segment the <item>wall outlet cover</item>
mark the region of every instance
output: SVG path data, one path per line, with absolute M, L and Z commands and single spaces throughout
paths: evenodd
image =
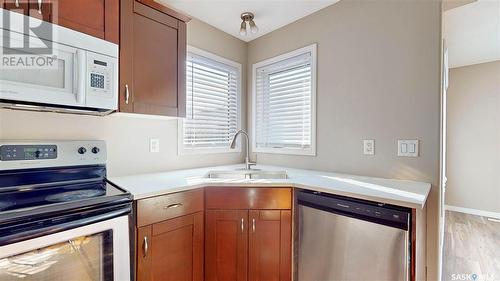
M 149 141 L 149 151 L 152 153 L 156 153 L 160 152 L 160 140 L 157 138 L 150 138 Z
M 418 157 L 419 155 L 419 140 L 398 140 L 398 153 L 397 155 L 401 157 Z
M 363 140 L 363 154 L 366 155 L 374 155 L 375 153 L 375 140 L 371 139 L 367 140 Z

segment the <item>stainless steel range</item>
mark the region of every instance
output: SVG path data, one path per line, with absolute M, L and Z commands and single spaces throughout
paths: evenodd
M 106 180 L 106 146 L 104 141 L 0 141 L 0 280 L 93 281 L 125 281 L 130 280 L 129 219 L 132 207 L 131 197 L 129 193 L 113 185 Z

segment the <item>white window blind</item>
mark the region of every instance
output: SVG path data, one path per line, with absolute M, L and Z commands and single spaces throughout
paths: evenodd
M 275 59 L 269 63 L 262 62 L 261 66 L 255 67 L 255 111 L 255 141 L 254 145 L 257 152 L 282 152 L 302 154 L 314 154 L 313 139 L 314 135 L 313 124 L 313 73 L 315 56 L 310 48 L 309 48 L 301 52 L 293 52 L 289 56 L 285 55 L 280 59 Z
M 231 138 L 236 132 L 238 128 L 239 117 L 238 110 L 240 68 L 220 62 L 208 57 L 191 52 L 188 52 L 187 65 L 187 98 L 186 117 L 183 123 L 183 145 L 184 149 L 209 149 L 220 148 L 227 149 L 230 143 Z

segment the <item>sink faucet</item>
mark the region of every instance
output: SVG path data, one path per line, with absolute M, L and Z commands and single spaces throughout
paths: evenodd
M 250 162 L 249 151 L 249 137 L 247 133 L 243 130 L 239 129 L 235 134 L 232 139 L 230 146 L 231 149 L 235 149 L 236 145 L 236 140 L 239 134 L 240 135 L 241 134 L 245 136 L 246 140 L 246 149 L 245 168 L 247 170 L 251 170 L 251 166 L 256 165 L 256 163 L 252 162 Z

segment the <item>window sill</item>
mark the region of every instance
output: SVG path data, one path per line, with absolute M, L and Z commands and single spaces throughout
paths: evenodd
M 238 148 L 234 149 L 224 148 L 180 148 L 178 152 L 178 155 L 189 155 L 210 154 L 236 154 L 241 153 L 241 148 L 236 147 Z
M 290 155 L 305 156 L 316 156 L 316 151 L 313 149 L 297 149 L 277 148 L 255 148 L 251 151 L 254 153 L 276 154 Z

